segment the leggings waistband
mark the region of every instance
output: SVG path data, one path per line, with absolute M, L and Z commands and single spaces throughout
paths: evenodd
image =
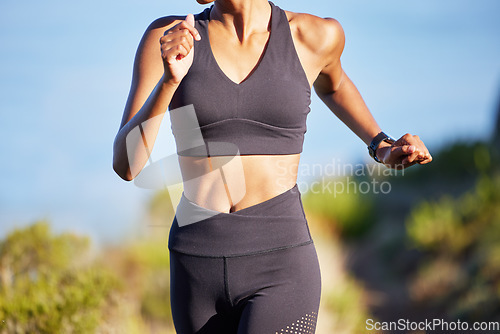
M 181 253 L 200 256 L 217 257 L 226 257 L 247 255 L 306 244 L 312 242 L 302 205 L 301 198 L 297 185 L 292 188 L 268 200 L 232 213 L 223 213 L 204 208 L 190 201 L 183 194 L 179 203 L 169 236 L 169 249 Z

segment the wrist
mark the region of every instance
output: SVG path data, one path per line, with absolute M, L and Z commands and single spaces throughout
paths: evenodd
M 384 141 L 382 142 L 381 142 L 375 153 L 376 156 L 379 161 L 383 164 L 384 164 L 388 154 L 389 153 L 392 146 L 393 145 L 385 141 Z
M 176 80 L 171 76 L 167 76 L 169 75 L 164 74 L 162 78 L 162 83 L 164 87 L 172 88 L 177 89 L 180 83 L 181 82 Z
M 373 139 L 368 147 L 368 150 L 370 155 L 375 161 L 380 163 L 384 163 L 385 158 L 389 148 L 394 144 L 395 140 L 391 137 L 383 132 L 378 133 Z

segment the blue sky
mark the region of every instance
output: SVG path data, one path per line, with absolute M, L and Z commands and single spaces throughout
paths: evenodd
M 132 63 L 139 39 L 149 23 L 159 16 L 200 12 L 203 8 L 193 0 L 173 1 L 66 2 L 52 0 L 19 2 L 5 0 L 0 3 L 0 95 L 1 152 L 0 236 L 7 230 L 43 218 L 51 219 L 56 230 L 71 230 L 87 234 L 100 241 L 111 240 L 145 229 L 141 225 L 146 203 L 152 192 L 122 181 L 111 169 L 112 143 L 117 130 L 130 84 Z M 492 133 L 494 113 L 500 97 L 500 3 L 496 0 L 466 1 L 434 0 L 410 1 L 390 0 L 328 0 L 289 1 L 275 0 L 275 4 L 289 10 L 337 18 L 346 32 L 346 46 L 342 60 L 345 70 L 358 87 L 382 128 L 396 137 L 407 132 L 419 134 L 432 150 L 458 139 L 486 138 Z M 333 160 L 353 163 L 368 160 L 365 146 L 314 96 L 301 164 L 329 163 Z

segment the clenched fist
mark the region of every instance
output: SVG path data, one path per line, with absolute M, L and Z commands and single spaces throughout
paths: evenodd
M 432 157 L 428 150 L 422 141 L 417 135 L 406 134 L 391 145 L 386 146 L 385 142 L 377 151 L 377 155 L 384 164 L 392 168 L 401 169 L 409 167 L 415 164 L 426 164 L 432 161 Z
M 179 84 L 187 73 L 193 62 L 194 50 L 194 40 L 200 40 L 201 36 L 194 26 L 195 24 L 194 17 L 192 14 L 188 14 L 184 20 L 166 31 L 160 39 L 161 49 L 161 53 L 163 61 L 165 74 L 164 77 L 165 82 L 171 82 L 175 84 Z

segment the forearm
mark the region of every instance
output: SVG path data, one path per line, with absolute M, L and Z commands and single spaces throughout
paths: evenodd
M 162 77 L 143 105 L 134 116 L 123 124 L 115 138 L 113 150 L 113 167 L 116 173 L 122 178 L 129 181 L 136 177 L 142 169 L 148 160 L 164 115 L 167 110 L 177 86 L 168 82 L 164 82 Z
M 371 141 L 381 130 L 367 106 L 358 90 L 354 84 L 344 72 L 341 82 L 335 91 L 325 92 L 317 91 L 318 95 L 334 114 L 344 123 L 368 146 Z
M 317 33 L 318 29 L 304 29 L 304 31 L 314 31 L 315 33 L 312 38 L 319 36 L 311 48 L 318 57 L 320 71 L 314 83 L 316 93 L 335 115 L 345 124 L 368 146 L 381 130 L 360 94 L 358 90 L 342 69 L 340 58 L 345 44 L 345 38 L 341 27 L 336 20 L 325 20 L 319 19 L 319 23 L 315 27 L 319 26 L 321 33 Z M 380 143 L 375 153 L 377 158 L 387 166 L 394 168 L 405 168 L 417 163 L 424 164 L 432 161 L 432 157 L 423 143 L 418 136 L 406 134 L 393 143 L 384 141 Z M 325 52 L 315 52 L 321 49 Z

